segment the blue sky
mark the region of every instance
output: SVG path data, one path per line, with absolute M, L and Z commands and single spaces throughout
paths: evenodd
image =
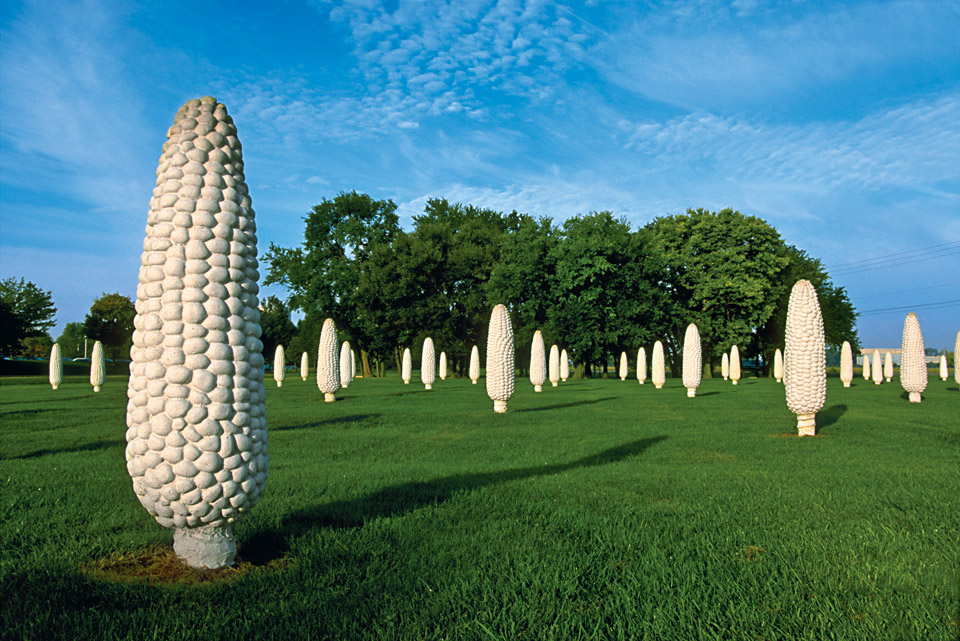
M 395 201 L 406 225 L 430 197 L 559 219 L 606 209 L 636 225 L 689 208 L 732 208 L 765 218 L 790 242 L 824 261 L 862 313 L 859 329 L 866 346 L 899 347 L 903 316 L 912 309 L 918 313 L 927 346 L 952 348 L 960 319 L 960 3 L 950 2 L 603 2 L 489 0 L 202 2 L 2 2 L 0 46 L 0 277 L 22 276 L 51 292 L 59 309 L 55 337 L 66 322 L 80 320 L 103 291 L 134 295 L 148 203 L 166 131 L 183 102 L 209 93 L 225 104 L 237 125 L 263 253 L 271 242 L 291 247 L 302 240 L 302 216 L 322 198 L 353 189 Z

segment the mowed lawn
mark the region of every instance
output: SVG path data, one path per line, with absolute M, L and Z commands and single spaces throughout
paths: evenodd
M 78 376 L 53 392 L 43 378 L 0 378 L 0 618 L 4 638 L 121 639 L 751 639 L 958 639 L 960 629 L 960 389 L 932 376 L 922 405 L 908 403 L 897 382 L 876 386 L 860 379 L 848 390 L 832 377 L 816 438 L 796 439 L 795 416 L 786 408 L 782 386 L 769 379 L 745 379 L 736 387 L 719 379 L 705 380 L 696 398 L 687 399 L 679 379 L 669 379 L 664 389 L 616 379 L 570 381 L 538 394 L 521 378 L 506 415 L 494 414 L 482 381 L 438 380 L 431 391 L 393 379 L 359 379 L 327 404 L 313 382 L 290 373 L 282 388 L 267 380 L 270 473 L 262 500 L 235 528 L 241 545 L 237 570 L 182 572 L 170 558 L 171 532 L 158 526 L 135 499 L 124 461 L 126 379 L 112 376 L 98 395 Z

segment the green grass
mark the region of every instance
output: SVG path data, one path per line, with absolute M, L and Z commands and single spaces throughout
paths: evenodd
M 482 385 L 463 380 L 438 381 L 431 392 L 393 380 L 358 380 L 326 405 L 313 383 L 290 377 L 281 389 L 267 381 L 271 473 L 261 503 L 234 528 L 241 542 L 239 572 L 184 575 L 181 582 L 162 581 L 136 566 L 170 545 L 172 533 L 158 526 L 135 499 L 124 465 L 125 377 L 116 376 L 95 396 L 84 378 L 70 378 L 54 393 L 42 378 L 0 379 L 0 628 L 4 637 L 83 639 L 352 639 L 957 639 L 960 632 L 958 565 L 960 533 L 960 389 L 932 377 L 922 405 L 907 403 L 896 383 L 877 386 L 858 381 L 848 390 L 830 378 L 826 408 L 817 416 L 822 437 L 799 439 L 780 384 L 749 378 L 736 387 L 717 379 L 705 381 L 696 399 L 687 399 L 678 378 L 661 390 L 615 379 L 572 381 L 537 394 L 522 380 L 506 415 L 496 415 Z M 135 580 L 92 571 L 123 558 Z

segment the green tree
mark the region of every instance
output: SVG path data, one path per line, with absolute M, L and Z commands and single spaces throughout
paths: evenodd
M 261 302 L 260 309 L 260 324 L 262 333 L 260 339 L 263 345 L 264 362 L 271 363 L 277 346 L 282 345 L 288 350 L 291 346 L 291 341 L 297 332 L 297 328 L 290 319 L 290 313 L 285 304 L 275 296 L 270 296 Z M 285 354 L 289 361 L 293 356 L 292 350 L 290 354 Z
M 93 303 L 83 325 L 85 335 L 90 339 L 101 341 L 111 359 L 121 358 L 130 352 L 134 328 L 134 319 L 136 312 L 134 304 L 130 298 L 117 293 L 108 294 L 104 293 Z
M 21 278 L 7 278 L 0 281 L 0 352 L 6 356 L 12 356 L 19 348 L 23 338 L 44 336 L 54 326 L 56 310 L 50 292 L 42 290 L 33 283 Z
M 400 230 L 395 205 L 391 200 L 374 200 L 369 195 L 341 192 L 332 200 L 323 199 L 305 218 L 304 244 L 296 248 L 283 248 L 272 244 L 263 259 L 270 265 L 264 284 L 283 284 L 290 294 L 288 302 L 291 311 L 303 311 L 310 327 L 328 317 L 333 318 L 341 335 L 350 340 L 361 353 L 363 375 L 370 376 L 366 349 L 373 337 L 364 329 L 369 325 L 361 321 L 364 312 L 357 295 L 360 275 L 373 250 L 380 244 L 389 244 Z
M 60 336 L 57 341 L 60 345 L 62 357 L 71 359 L 83 357 L 84 353 L 84 325 L 80 322 L 71 322 L 66 324 Z
M 742 351 L 750 348 L 754 341 L 754 329 L 766 323 L 774 312 L 781 290 L 782 274 L 789 263 L 783 251 L 783 242 L 777 231 L 762 219 L 726 209 L 716 213 L 697 208 L 684 214 L 657 218 L 647 226 L 660 248 L 666 269 L 663 284 L 672 301 L 673 326 L 666 336 L 665 346 L 670 350 L 673 373 L 677 376 L 685 328 L 691 322 L 697 324 L 701 336 L 705 375 L 712 375 L 712 367 L 735 343 Z
M 53 343 L 53 341 L 47 333 L 40 336 L 30 336 L 22 339 L 18 353 L 19 356 L 27 358 L 42 358 L 49 357 Z

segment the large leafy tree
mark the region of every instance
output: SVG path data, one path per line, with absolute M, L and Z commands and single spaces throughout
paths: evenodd
M 762 219 L 728 209 L 716 213 L 697 208 L 684 214 L 656 218 L 647 227 L 660 249 L 666 267 L 663 284 L 671 299 L 674 324 L 667 336 L 666 346 L 670 349 L 674 372 L 679 372 L 679 361 L 685 327 L 692 322 L 698 324 L 705 358 L 705 374 L 710 374 L 712 365 L 720 360 L 722 353 L 736 344 L 743 350 L 751 347 L 755 340 L 754 330 L 767 322 L 774 313 L 781 290 L 782 276 L 789 262 L 783 251 L 784 244 L 778 232 Z
M 60 336 L 57 341 L 60 345 L 61 353 L 64 358 L 76 358 L 84 356 L 84 325 L 80 322 L 71 322 L 66 324 Z
M 50 328 L 54 326 L 56 310 L 50 293 L 41 289 L 33 283 L 21 278 L 7 278 L 0 281 L 0 351 L 7 356 L 13 355 L 19 348 L 22 340 L 28 337 L 38 337 L 45 336 Z
M 260 316 L 261 336 L 261 341 L 263 345 L 263 354 L 266 362 L 271 362 L 277 346 L 282 345 L 289 349 L 291 341 L 296 333 L 297 329 L 290 318 L 290 313 L 285 304 L 275 296 L 270 296 L 261 302 Z M 288 358 L 292 358 L 292 351 Z
M 358 294 L 360 275 L 377 246 L 390 243 L 400 230 L 395 205 L 391 200 L 375 200 L 367 194 L 340 192 L 333 200 L 324 199 L 305 217 L 305 235 L 303 245 L 295 248 L 283 248 L 272 244 L 263 259 L 270 265 L 264 284 L 278 283 L 286 286 L 290 295 L 288 302 L 291 310 L 301 310 L 305 315 L 308 327 L 315 325 L 327 317 L 333 318 L 342 336 L 351 340 L 361 350 L 363 375 L 370 375 L 366 349 L 373 337 L 368 333 L 369 325 L 361 320 L 365 312 Z
M 123 354 L 128 353 L 132 343 L 132 337 L 134 329 L 135 306 L 131 299 L 118 293 L 103 293 L 92 305 L 84 321 L 84 331 L 86 336 L 92 340 L 99 340 L 106 347 L 112 358 L 119 358 Z

